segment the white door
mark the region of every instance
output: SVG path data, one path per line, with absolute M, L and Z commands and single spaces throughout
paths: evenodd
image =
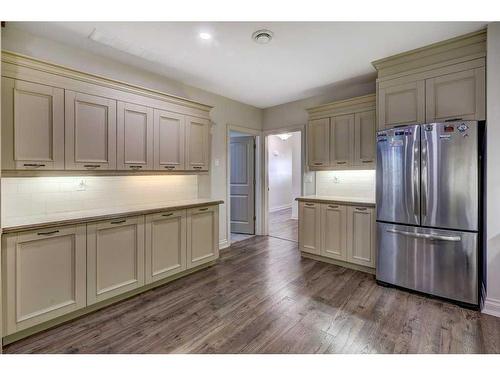
M 124 102 L 118 102 L 117 109 L 117 165 L 118 169 L 127 170 L 149 170 L 153 169 L 153 109 L 151 108 Z
M 232 137 L 230 143 L 230 204 L 230 208 L 231 232 L 238 233 L 255 234 L 255 200 L 254 202 L 255 193 L 254 158 L 255 140 L 253 136 L 247 137 Z
M 101 97 L 79 93 L 66 90 L 65 95 L 65 143 L 66 169 L 109 170 L 116 170 L 116 101 Z
M 168 211 L 146 216 L 145 238 L 145 261 L 146 283 L 157 281 L 180 272 L 186 269 L 187 254 L 186 253 L 187 228 L 186 223 L 186 210 L 179 210 L 175 211 Z
M 194 208 L 187 210 L 187 268 L 192 268 L 214 260 L 218 258 L 219 254 L 218 237 L 219 239 L 218 218 L 219 206 L 210 206 L 206 207 Z
M 144 216 L 122 218 L 89 224 L 87 224 L 87 301 L 89 305 L 135 289 L 144 285 Z
M 155 170 L 185 170 L 185 116 L 183 115 L 155 109 L 154 112 L 154 140 L 155 144 L 154 151 L 154 166 Z
M 2 169 L 29 169 L 52 170 L 64 169 L 64 89 L 7 78 L 2 78 Z
M 3 236 L 3 266 L 5 322 L 5 334 L 11 334 L 85 307 L 86 303 L 86 227 L 84 223 L 83 225 L 64 227 L 53 227 L 36 231 Z
M 209 135 L 210 125 L 208 120 L 187 116 L 186 117 L 186 169 L 189 170 L 201 171 L 208 170 L 209 166 L 209 142 L 210 138 Z

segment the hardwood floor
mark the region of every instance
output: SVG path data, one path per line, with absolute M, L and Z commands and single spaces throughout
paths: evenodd
M 395 289 L 378 286 L 372 275 L 300 257 L 296 243 L 271 237 L 257 236 L 240 242 L 221 252 L 221 258 L 217 265 L 63 325 L 14 343 L 5 348 L 5 353 L 500 353 L 500 319 L 485 315 L 450 304 Z
M 275 237 L 292 241 L 298 242 L 298 220 L 292 218 L 292 210 L 293 209 L 289 208 L 269 213 L 269 235 Z
M 235 233 L 231 233 L 231 245 L 232 245 L 237 242 L 239 242 L 245 240 L 254 236 L 253 234 L 247 234 Z

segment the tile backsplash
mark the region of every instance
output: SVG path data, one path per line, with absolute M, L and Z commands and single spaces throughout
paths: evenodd
M 364 198 L 375 199 L 375 170 L 347 170 L 345 171 L 324 171 L 316 172 L 316 195 L 322 195 L 343 197 Z
M 1 178 L 2 190 L 2 218 L 9 218 L 77 211 L 101 208 L 103 209 L 147 204 L 162 203 L 175 200 L 194 199 L 198 198 L 198 180 L 196 175 L 173 175 L 169 176 L 91 176 L 67 177 Z

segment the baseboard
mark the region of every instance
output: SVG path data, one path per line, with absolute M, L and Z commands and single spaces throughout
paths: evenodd
M 286 209 L 292 208 L 292 204 L 294 203 L 289 203 L 291 204 L 288 204 L 271 208 L 269 208 L 269 211 L 270 213 L 275 212 Z
M 494 299 L 486 297 L 482 311 L 482 313 L 498 317 L 500 317 L 500 300 L 498 299 Z
M 219 242 L 219 249 L 224 249 L 229 247 L 230 245 L 229 241 L 227 240 L 229 239 L 225 239 Z
M 373 268 L 348 262 L 334 259 L 318 255 L 308 253 L 304 252 L 301 252 L 301 256 L 305 258 L 313 259 L 314 260 L 332 264 L 351 269 L 375 275 L 375 268 Z

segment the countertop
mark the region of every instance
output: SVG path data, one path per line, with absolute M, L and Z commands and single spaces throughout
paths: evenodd
M 310 202 L 325 203 L 331 203 L 353 205 L 375 206 L 375 199 L 371 198 L 347 197 L 331 196 L 309 195 L 307 196 L 302 196 L 295 199 L 298 201 Z
M 78 224 L 96 221 L 113 219 L 119 217 L 141 215 L 159 212 L 167 210 L 193 208 L 197 207 L 225 203 L 221 200 L 205 199 L 195 199 L 191 200 L 173 201 L 163 203 L 136 205 L 121 207 L 102 209 L 87 210 L 34 216 L 20 217 L 4 219 L 2 229 L 3 234 L 14 232 L 39 229 L 57 225 L 67 225 Z

